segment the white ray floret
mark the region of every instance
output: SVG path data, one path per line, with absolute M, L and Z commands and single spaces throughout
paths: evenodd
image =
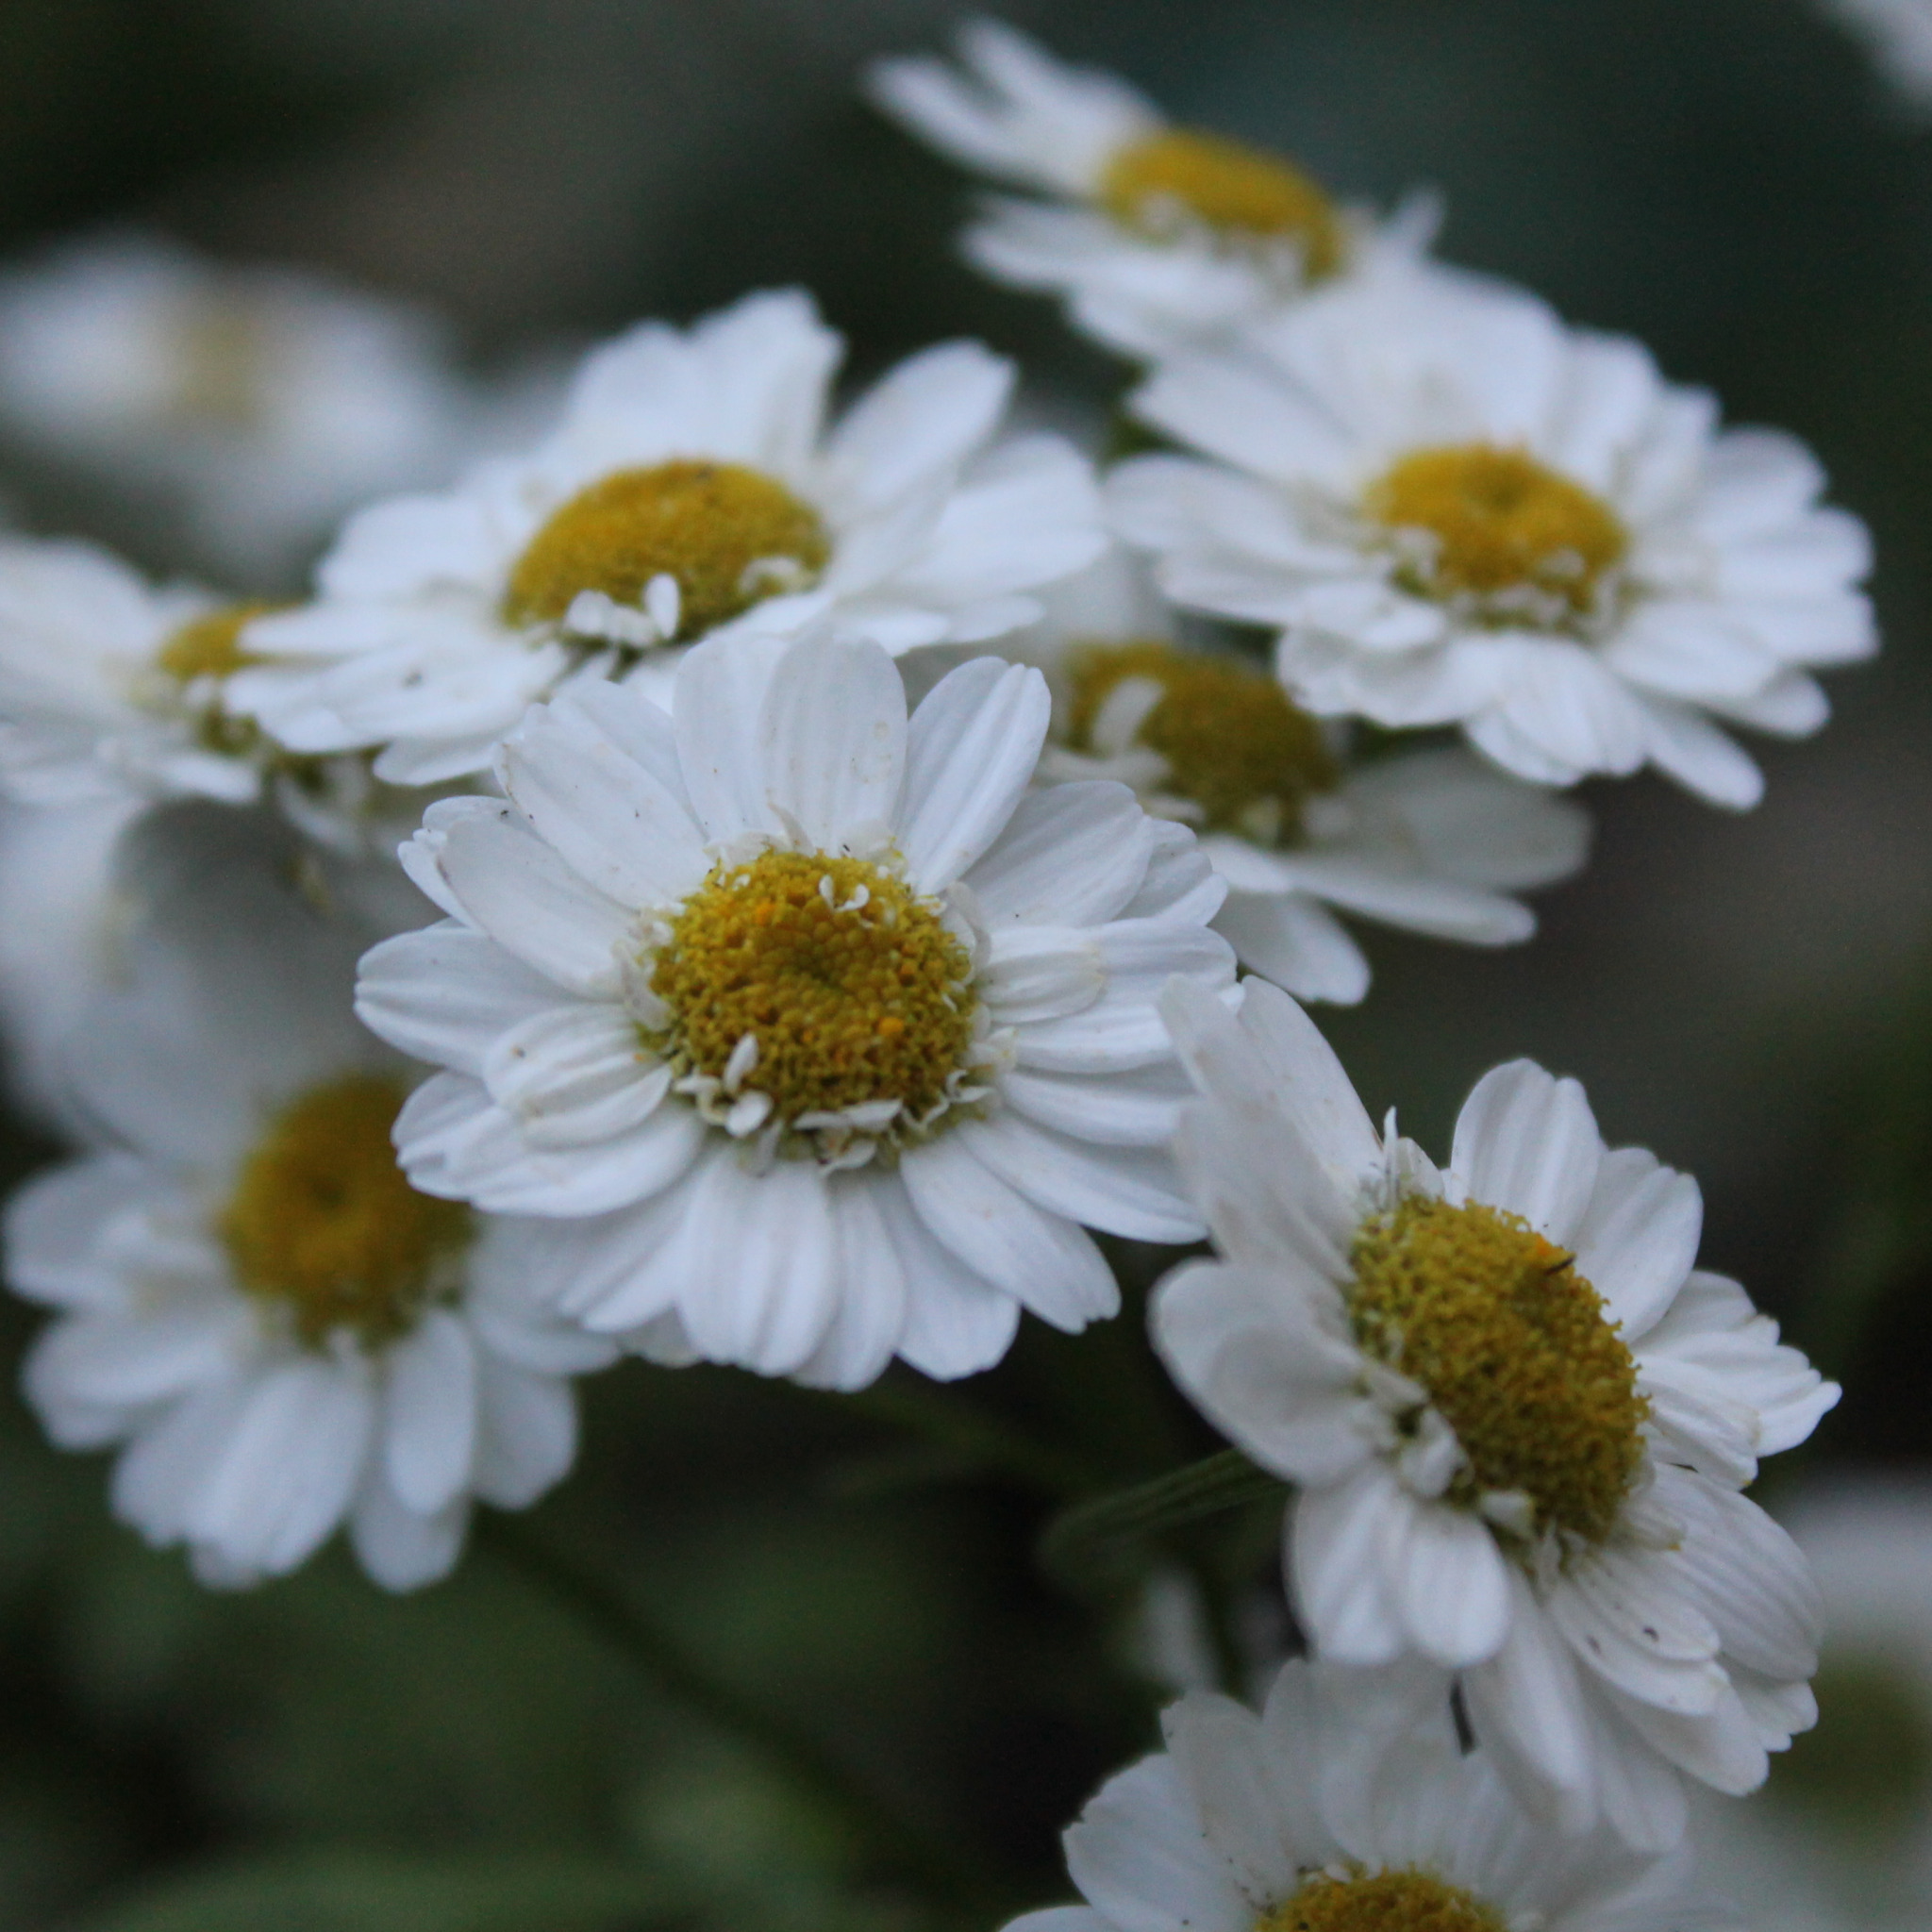
M 996 280 L 1061 296 L 1076 326 L 1128 356 L 1149 357 L 1262 317 L 1324 282 L 1411 270 L 1422 263 L 1439 217 L 1432 197 L 1417 197 L 1388 222 L 1337 205 L 1302 171 L 1265 151 L 1169 123 L 1153 103 L 1115 75 L 1062 63 L 1024 34 L 991 19 L 973 19 L 959 30 L 958 66 L 925 57 L 880 60 L 868 76 L 874 101 L 917 136 L 965 167 L 1029 191 L 1028 197 L 990 196 L 963 240 L 967 258 Z
M 1130 400 L 1138 415 L 1193 454 L 1134 458 L 1112 474 L 1108 506 L 1118 533 L 1154 557 L 1161 588 L 1179 604 L 1277 630 L 1277 675 L 1297 700 L 1321 716 L 1358 716 L 1393 728 L 1457 724 L 1479 750 L 1525 779 L 1557 785 L 1653 764 L 1714 803 L 1744 808 L 1760 797 L 1761 776 L 1724 725 L 1801 737 L 1822 724 L 1829 708 L 1809 670 L 1858 660 L 1876 648 L 1869 605 L 1857 587 L 1869 566 L 1869 538 L 1857 519 L 1817 503 L 1824 478 L 1796 440 L 1766 429 L 1720 429 L 1707 393 L 1666 385 L 1637 342 L 1572 329 L 1526 293 L 1435 278 L 1400 283 L 1326 290 L 1230 347 L 1176 354 Z
M 1216 1693 L 1193 1691 L 1162 1715 L 1165 1748 L 1108 1781 L 1063 1837 L 1069 1872 L 1087 1903 L 1024 1914 L 1006 1932 L 1366 1932 L 1366 1927 L 1457 1932 L 1690 1932 L 1739 1924 L 1734 1915 L 1699 1891 L 1684 1855 L 1659 1859 L 1634 1854 L 1602 1835 L 1564 1840 L 1523 1812 L 1483 1752 L 1460 1754 L 1444 1700 L 1419 1672 L 1353 1673 L 1294 1660 L 1283 1667 L 1259 1716 Z
M 106 235 L 69 244 L 0 278 L 0 421 L 15 434 L 118 487 L 138 485 L 186 516 L 188 541 L 213 567 L 261 581 L 301 565 L 342 514 L 373 497 L 441 480 L 461 459 L 474 405 L 433 323 L 411 308 L 289 269 L 217 266 L 171 242 L 141 235 Z
M 113 989 L 94 1001 L 69 1046 L 76 1110 L 95 1126 L 93 1150 L 26 1185 L 7 1213 L 7 1281 L 58 1313 L 26 1359 L 25 1391 L 57 1443 L 77 1450 L 121 1445 L 112 1486 L 114 1511 L 157 1545 L 183 1545 L 205 1582 L 239 1586 L 294 1569 L 343 1524 L 365 1568 L 387 1588 L 410 1589 L 442 1575 L 458 1559 L 473 1500 L 523 1507 L 564 1474 L 575 1450 L 571 1374 L 607 1361 L 614 1351 L 531 1300 L 525 1286 L 541 1232 L 416 1194 L 398 1172 L 388 1128 L 414 1074 L 356 1024 L 351 1008 L 354 960 L 369 928 L 324 919 L 279 865 L 241 863 L 225 819 L 197 857 L 192 814 L 143 833 L 175 883 L 150 926 L 128 941 Z
M 1116 1308 L 1114 1280 L 1082 1224 L 1155 1241 L 1191 1240 L 1199 1220 L 1178 1196 L 1166 1144 L 1184 1088 L 1154 1001 L 1171 974 L 1213 991 L 1232 981 L 1232 954 L 1208 926 L 1222 890 L 1185 830 L 1147 819 L 1124 787 L 1102 783 L 1029 791 L 1050 704 L 1039 673 L 979 658 L 949 675 L 908 718 L 899 674 L 877 644 L 841 641 L 819 630 L 793 643 L 717 638 L 684 658 L 672 716 L 625 686 L 589 686 L 533 712 L 505 744 L 496 768 L 507 796 L 435 807 L 406 862 L 453 917 L 376 949 L 364 963 L 359 1010 L 392 1043 L 447 1068 L 413 1097 L 397 1128 L 406 1167 L 420 1188 L 499 1209 L 554 1217 L 544 1273 L 564 1307 L 653 1354 L 706 1357 L 847 1388 L 870 1381 L 895 1353 L 932 1374 L 961 1375 L 1001 1357 L 1023 1306 L 1070 1331 Z
M 1733 1282 L 1695 1267 L 1702 1207 L 1695 1184 L 1637 1149 L 1606 1150 L 1580 1087 L 1518 1060 L 1485 1076 L 1461 1110 L 1449 1168 L 1440 1171 L 1412 1141 L 1377 1134 L 1313 1022 L 1283 993 L 1252 981 L 1239 1019 L 1178 988 L 1164 1006 L 1201 1097 L 1183 1116 L 1178 1158 L 1222 1257 L 1183 1267 L 1158 1290 L 1153 1324 L 1165 1361 L 1189 1393 L 1251 1457 L 1301 1487 L 1289 1527 L 1289 1572 L 1297 1609 L 1320 1655 L 1363 1665 L 1418 1654 L 1457 1673 L 1470 1722 L 1521 1796 L 1574 1830 L 1604 1821 L 1633 1845 L 1668 1846 L 1683 1829 L 1681 1774 L 1732 1793 L 1753 1790 L 1766 1775 L 1768 1754 L 1815 1720 L 1817 1591 L 1789 1538 L 1742 1493 L 1762 1457 L 1802 1441 L 1838 1397 Z
M 972 342 L 945 343 L 900 364 L 830 426 L 824 420 L 842 345 L 801 292 L 758 293 L 684 331 L 648 323 L 590 355 L 579 372 L 559 427 L 526 456 L 483 463 L 453 492 L 378 504 L 353 520 L 321 570 L 315 605 L 254 627 L 250 642 L 276 660 L 237 680 L 234 697 L 291 746 L 315 752 L 380 747 L 379 776 L 417 784 L 480 771 L 525 707 L 572 678 L 616 675 L 655 647 L 690 644 L 736 620 L 781 631 L 829 612 L 843 633 L 873 638 L 891 650 L 1001 635 L 1037 614 L 1029 591 L 1083 565 L 1101 546 L 1095 491 L 1085 460 L 1057 437 L 998 434 L 1014 379 L 1011 366 Z
M 1530 938 L 1536 918 L 1515 894 L 1579 871 L 1589 848 L 1589 820 L 1577 806 L 1501 772 L 1459 746 L 1395 750 L 1365 759 L 1355 753 L 1347 727 L 1315 722 L 1243 656 L 1182 644 L 1158 600 L 1123 594 L 1132 578 L 1113 554 L 1049 600 L 1049 619 L 1003 648 L 1043 666 L 1055 689 L 1056 728 L 1041 770 L 1050 781 L 1110 776 L 1134 788 L 1148 811 L 1190 824 L 1230 891 L 1215 922 L 1246 966 L 1304 999 L 1353 1004 L 1367 992 L 1371 970 L 1342 914 L 1459 943 L 1500 946 Z

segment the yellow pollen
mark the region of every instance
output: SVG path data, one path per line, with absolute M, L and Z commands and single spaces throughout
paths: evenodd
M 1341 1878 L 1323 1872 L 1311 1875 L 1287 1902 L 1266 1912 L 1257 1922 L 1254 1932 L 1504 1932 L 1503 1918 L 1466 1891 L 1424 1872 L 1400 1870 Z
M 1332 201 L 1307 175 L 1274 155 L 1213 134 L 1183 129 L 1169 129 L 1120 149 L 1108 161 L 1097 192 L 1098 203 L 1122 225 L 1161 239 L 1174 228 L 1175 210 L 1232 240 L 1293 241 L 1301 245 L 1305 275 L 1312 281 L 1332 275 L 1342 264 L 1345 239 Z
M 892 1100 L 902 1102 L 900 1120 L 913 1124 L 948 1099 L 947 1079 L 964 1065 L 973 1036 L 972 960 L 966 947 L 943 925 L 937 910 L 894 876 L 865 859 L 774 850 L 744 862 L 720 865 L 683 905 L 656 958 L 650 989 L 672 1011 L 669 1027 L 650 1042 L 683 1071 L 722 1079 L 747 1034 L 757 1041 L 757 1058 L 742 1086 L 771 1097 L 774 1120 L 788 1125 L 803 1115 Z
M 1291 703 L 1274 678 L 1233 658 L 1179 651 L 1161 641 L 1138 641 L 1122 646 L 1090 646 L 1074 655 L 1070 737 L 1075 750 L 1091 750 L 1093 724 L 1106 699 L 1125 678 L 1151 679 L 1162 693 L 1138 728 L 1137 740 L 1168 761 L 1167 790 L 1199 807 L 1204 829 L 1233 830 L 1269 846 L 1292 842 L 1301 829 L 1304 808 L 1311 796 L 1334 790 L 1341 775 L 1316 722 Z
M 677 638 L 692 640 L 772 595 L 810 586 L 830 557 L 830 541 L 818 513 L 777 480 L 748 467 L 727 462 L 678 459 L 607 475 L 560 507 L 532 539 L 511 572 L 504 608 L 509 623 L 558 622 L 581 591 L 599 591 L 626 608 L 639 606 L 651 580 L 665 575 L 675 580 L 681 596 Z
M 1523 450 L 1480 442 L 1417 449 L 1401 458 L 1366 491 L 1363 508 L 1370 518 L 1395 532 L 1423 534 L 1425 546 L 1404 572 L 1410 589 L 1436 598 L 1494 600 L 1497 616 L 1533 614 L 1535 606 L 1549 607 L 1558 618 L 1582 616 L 1594 608 L 1604 578 L 1622 562 L 1628 549 L 1628 535 L 1615 512 L 1597 496 Z
M 406 1093 L 401 1082 L 358 1074 L 311 1089 L 277 1115 L 243 1162 L 236 1190 L 216 1223 L 241 1286 L 249 1294 L 285 1308 L 301 1341 L 319 1347 L 333 1331 L 346 1329 L 369 1346 L 389 1342 L 411 1330 L 429 1303 L 448 1288 L 473 1231 L 468 1208 L 414 1191 L 398 1167 L 390 1131 Z
M 1367 1352 L 1422 1385 L 1469 1458 L 1447 1493 L 1469 1506 L 1488 1491 L 1521 1492 L 1533 1505 L 1537 1531 L 1553 1526 L 1599 1544 L 1608 1535 L 1644 1451 L 1640 1431 L 1649 1407 L 1637 1390 L 1635 1362 L 1595 1291 L 1574 1268 L 1573 1257 L 1531 1230 L 1520 1218 L 1479 1204 L 1455 1205 L 1413 1195 L 1366 1224 L 1356 1239 L 1348 1301 L 1357 1340 Z
M 283 607 L 272 602 L 241 602 L 218 608 L 179 626 L 163 642 L 154 659 L 158 669 L 185 685 L 202 677 L 225 678 L 242 668 L 263 661 L 258 654 L 248 652 L 240 643 L 240 633 L 253 620 Z

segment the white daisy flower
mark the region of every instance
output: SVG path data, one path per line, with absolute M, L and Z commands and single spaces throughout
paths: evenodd
M 136 570 L 101 549 L 77 541 L 0 539 L 0 790 L 28 805 L 70 807 L 83 802 L 201 796 L 239 805 L 268 797 L 293 822 L 325 843 L 348 851 L 388 850 L 418 822 L 424 801 L 375 780 L 367 756 L 293 754 L 229 702 L 229 681 L 256 658 L 244 633 L 273 605 L 223 598 L 192 586 L 152 587 Z
M 1694 1890 L 1685 1857 L 1648 1859 L 1600 1837 L 1560 1840 L 1521 1811 L 1483 1752 L 1461 1755 L 1442 1698 L 1427 1706 L 1408 1673 L 1350 1673 L 1292 1660 L 1281 1670 L 1260 1716 L 1218 1694 L 1193 1691 L 1162 1715 L 1166 1748 L 1108 1781 L 1063 1837 L 1069 1872 L 1087 1905 L 1031 1912 L 1010 1923 L 1006 1932 L 1690 1932 L 1738 1924 L 1732 1913 Z
M 1816 502 L 1824 477 L 1802 444 L 1770 430 L 1719 430 L 1708 395 L 1665 385 L 1638 343 L 1566 328 L 1545 306 L 1518 291 L 1412 277 L 1401 285 L 1325 290 L 1233 348 L 1176 354 L 1130 399 L 1137 415 L 1208 458 L 1149 455 L 1114 472 L 1109 501 L 1120 535 L 1155 554 L 1161 588 L 1182 605 L 1279 628 L 1278 675 L 1319 716 L 1358 715 L 1393 728 L 1457 724 L 1479 749 L 1524 778 L 1555 785 L 1653 763 L 1713 802 L 1743 808 L 1761 795 L 1759 772 L 1719 724 L 1803 736 L 1822 724 L 1828 706 L 1806 668 L 1856 661 L 1875 648 L 1870 608 L 1856 587 L 1870 564 L 1863 525 Z
M 73 242 L 0 280 L 0 416 L 15 434 L 120 486 L 143 486 L 187 516 L 190 538 L 214 564 L 254 580 L 280 576 L 358 502 L 439 479 L 460 459 L 468 396 L 451 371 L 438 329 L 415 309 L 287 269 L 219 267 L 160 239 L 122 234 Z
M 27 1358 L 25 1389 L 56 1442 L 78 1450 L 125 1443 L 112 1478 L 115 1512 L 157 1545 L 184 1544 L 205 1582 L 241 1585 L 296 1568 L 343 1522 L 368 1573 L 392 1590 L 433 1581 L 456 1562 L 473 1498 L 520 1508 L 558 1481 L 575 1456 L 572 1374 L 610 1358 L 608 1345 L 554 1319 L 525 1290 L 542 1232 L 416 1192 L 400 1173 L 389 1134 L 413 1074 L 354 1022 L 353 963 L 367 928 L 322 920 L 278 865 L 238 863 L 233 839 L 218 834 L 199 858 L 148 855 L 186 868 L 153 925 L 130 944 L 124 973 L 69 1042 L 75 1100 L 97 1127 L 94 1151 L 27 1184 L 7 1212 L 7 1278 L 15 1291 L 59 1312 Z
M 963 242 L 969 259 L 998 281 L 1063 297 L 1075 325 L 1107 345 L 1134 357 L 1150 357 L 1265 315 L 1312 286 L 1419 264 L 1439 221 L 1433 198 L 1417 197 L 1387 223 L 1338 206 L 1315 181 L 1282 158 L 1215 134 L 1171 125 L 1152 103 L 1116 75 L 1060 63 L 1029 38 L 995 21 L 976 18 L 961 27 L 957 44 L 963 73 L 934 58 L 896 58 L 875 63 L 867 82 L 874 102 L 914 134 L 964 166 L 1050 198 L 991 197 Z
M 1014 381 L 1011 366 L 971 342 L 941 345 L 900 365 L 827 430 L 823 420 L 842 345 L 802 293 L 757 294 L 685 331 L 646 324 L 587 358 L 559 429 L 526 458 L 483 464 L 452 494 L 376 505 L 354 520 L 322 568 L 317 604 L 252 627 L 251 646 L 287 661 L 238 679 L 233 694 L 291 746 L 315 753 L 381 745 L 378 776 L 418 784 L 479 771 L 525 708 L 574 674 L 600 677 L 631 665 L 655 646 L 690 643 L 754 609 L 759 628 L 794 629 L 822 613 L 891 649 L 998 636 L 1038 613 L 1026 591 L 1082 566 L 1101 548 L 1096 497 L 1085 460 L 1058 437 L 995 438 Z
M 1261 1464 L 1300 1485 L 1288 1540 L 1291 1586 L 1300 1617 L 1320 1655 L 1365 1665 L 1416 1653 L 1457 1673 L 1470 1722 L 1521 1796 L 1576 1830 L 1602 1819 L 1633 1845 L 1660 1849 L 1683 1829 L 1682 1774 L 1735 1794 L 1764 1780 L 1768 1753 L 1813 1722 L 1817 1590 L 1786 1534 L 1741 1494 L 1762 1457 L 1800 1442 L 1838 1397 L 1732 1281 L 1694 1268 L 1702 1208 L 1696 1185 L 1638 1149 L 1605 1150 L 1581 1088 L 1520 1060 L 1485 1075 L 1462 1108 L 1446 1173 L 1406 1139 L 1378 1137 L 1333 1054 L 1303 1010 L 1264 982 L 1250 982 L 1240 1019 L 1179 988 L 1163 1006 L 1202 1099 L 1183 1115 L 1177 1155 L 1224 1258 L 1186 1265 L 1158 1291 L 1154 1333 L 1173 1374 L 1211 1418 Z
M 1393 752 L 1365 759 L 1353 753 L 1346 727 L 1324 724 L 1299 708 L 1266 673 L 1236 653 L 1188 646 L 1174 638 L 1165 613 L 1147 600 L 1125 599 L 1100 587 L 1074 602 L 1055 592 L 1052 623 L 1024 634 L 1002 651 L 1043 665 L 1055 689 L 1055 735 L 1042 758 L 1041 776 L 1051 780 L 1107 777 L 1129 784 L 1145 809 L 1194 827 L 1201 848 L 1230 889 L 1215 923 L 1245 965 L 1302 998 L 1353 1004 L 1366 994 L 1369 962 L 1338 916 L 1343 913 L 1445 940 L 1491 946 L 1525 941 L 1535 929 L 1534 914 L 1511 894 L 1578 871 L 1589 848 L 1589 818 L 1569 802 L 1517 780 L 1457 746 Z M 1118 622 L 1122 602 L 1142 602 L 1125 627 Z
M 1068 1331 L 1117 1308 L 1115 1281 L 1082 1224 L 1155 1241 L 1193 1240 L 1201 1223 L 1178 1192 L 1166 1145 L 1185 1087 L 1154 1002 L 1171 974 L 1211 991 L 1230 985 L 1232 955 L 1208 926 L 1222 891 L 1186 831 L 1146 819 L 1124 788 L 1102 783 L 1029 792 L 1050 703 L 1039 673 L 980 658 L 947 676 L 909 719 L 898 673 L 878 645 L 835 640 L 820 629 L 792 645 L 714 639 L 682 660 L 673 717 L 625 686 L 593 685 L 534 711 L 504 745 L 496 770 L 508 796 L 433 807 L 408 864 L 453 919 L 375 949 L 364 963 L 359 1011 L 403 1051 L 444 1065 L 398 1121 L 398 1145 L 416 1186 L 506 1211 L 554 1216 L 547 1268 L 566 1310 L 656 1355 L 701 1357 L 846 1389 L 869 1382 L 894 1353 L 933 1375 L 960 1375 L 1004 1354 L 1023 1306 Z

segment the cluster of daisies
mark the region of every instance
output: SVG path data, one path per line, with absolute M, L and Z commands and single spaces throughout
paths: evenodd
M 1690 1927 L 1719 1922 L 1683 1872 L 1687 1782 L 1742 1794 L 1813 1715 L 1817 1593 L 1794 1545 L 1745 1495 L 1761 1457 L 1800 1442 L 1837 1396 L 1731 1281 L 1698 1268 L 1698 1188 L 1638 1148 L 1607 1149 L 1580 1088 L 1517 1061 L 1477 1084 L 1443 1166 L 1368 1114 L 1302 1004 L 1365 995 L 1356 919 L 1485 946 L 1530 937 L 1523 893 L 1579 869 L 1589 826 L 1564 788 L 1652 765 L 1715 805 L 1750 807 L 1762 782 L 1736 730 L 1803 736 L 1826 716 L 1815 672 L 1871 653 L 1866 539 L 1793 439 L 1721 426 L 1709 396 L 1666 383 L 1639 344 L 1570 326 L 1536 297 L 1432 258 L 1433 207 L 1355 210 L 1277 158 L 1168 123 L 1138 92 L 978 22 L 958 59 L 883 62 L 874 98 L 941 152 L 1008 185 L 974 217 L 966 253 L 1132 363 L 1111 464 L 1014 421 L 1015 369 L 974 342 L 941 343 L 842 398 L 840 339 L 802 292 L 760 292 L 685 328 L 650 321 L 590 353 L 559 393 L 466 394 L 394 316 L 278 276 L 226 276 L 142 243 L 91 243 L 0 290 L 0 429 L 69 463 L 133 461 L 257 560 L 355 502 L 308 589 L 161 583 L 90 542 L 0 536 L 0 995 L 15 1095 L 79 1150 L 18 1192 L 6 1224 L 7 1281 L 54 1312 L 25 1366 L 26 1395 L 61 1445 L 115 1448 L 115 1511 L 218 1585 L 288 1573 L 342 1526 L 372 1577 L 405 1590 L 452 1568 L 474 1505 L 526 1506 L 573 1462 L 573 1380 L 629 1354 L 859 1390 L 894 1361 L 949 1379 L 1000 1361 L 1024 1312 L 1074 1332 L 1120 1305 L 1099 1234 L 1177 1246 L 1211 1240 L 1157 1291 L 1153 1341 L 1175 1381 L 1254 1462 L 1291 1483 L 1285 1573 L 1310 1657 L 1284 1666 L 1262 1712 L 1196 1693 L 1170 1713 L 1166 1750 L 1108 1784 L 1066 1839 L 1083 1906 L 1022 1922 L 1037 1932 Z

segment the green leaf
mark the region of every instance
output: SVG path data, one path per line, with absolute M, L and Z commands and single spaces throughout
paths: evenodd
M 1289 1488 L 1282 1480 L 1256 1467 L 1240 1451 L 1227 1450 L 1128 1489 L 1090 1500 L 1061 1512 L 1049 1523 L 1041 1539 L 1037 1555 L 1045 1570 L 1064 1581 L 1078 1583 L 1111 1570 L 1137 1546 L 1209 1517 L 1265 1501 L 1281 1502 Z
M 315 1852 L 228 1863 L 182 1875 L 145 1890 L 100 1912 L 70 1922 L 68 1932 L 625 1932 L 670 1924 L 689 1910 L 661 1882 L 638 1868 L 607 1858 L 551 1855 L 420 1857 L 367 1852 Z

